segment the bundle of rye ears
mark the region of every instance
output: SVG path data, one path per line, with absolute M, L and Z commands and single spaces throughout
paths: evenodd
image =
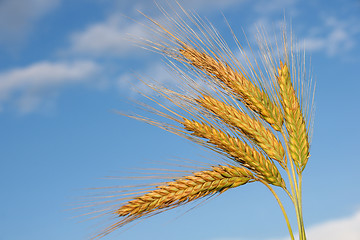
M 219 164 L 158 185 L 140 193 L 134 191 L 132 196 L 127 193 L 120 205 L 116 205 L 109 213 L 119 219 L 96 237 L 102 237 L 128 223 L 140 218 L 147 217 L 205 197 L 216 195 L 251 182 L 258 182 L 265 185 L 275 197 L 284 215 L 291 239 L 295 239 L 290 222 L 282 203 L 276 192 L 280 189 L 285 191 L 295 207 L 300 240 L 306 239 L 302 210 L 302 175 L 310 155 L 309 151 L 312 127 L 313 101 L 314 86 L 305 70 L 304 55 L 297 53 L 300 48 L 296 48 L 283 29 L 281 39 L 281 44 L 271 45 L 266 34 L 259 29 L 257 36 L 261 60 L 251 59 L 248 54 L 252 52 L 251 47 L 244 49 L 233 33 L 234 42 L 238 44 L 238 51 L 236 56 L 214 27 L 194 13 L 189 13 L 179 6 L 180 10 L 170 13 L 161 8 L 165 18 L 164 25 L 145 15 L 151 24 L 147 26 L 154 34 L 154 39 L 142 41 L 142 44 L 163 55 L 167 60 L 172 71 L 176 73 L 179 87 L 178 91 L 158 84 L 147 85 L 172 104 L 166 105 L 149 96 L 162 110 L 148 107 L 159 115 L 171 120 L 172 124 L 133 115 L 131 117 L 142 120 L 189 139 L 221 154 L 231 161 L 226 164 Z

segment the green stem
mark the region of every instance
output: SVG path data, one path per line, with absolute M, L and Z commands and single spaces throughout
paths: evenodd
M 299 191 L 298 189 L 299 195 L 298 200 L 300 217 L 302 230 L 302 236 L 301 240 L 306 240 L 306 236 L 304 223 L 303 219 L 302 208 L 302 175 L 300 172 L 299 177 L 299 185 L 298 183 Z
M 291 189 L 291 196 L 288 192 L 288 194 L 292 201 L 294 205 L 297 218 L 297 222 L 299 231 L 299 236 L 300 240 L 301 240 L 301 234 L 302 230 L 300 220 L 298 204 L 298 189 L 297 180 L 294 168 L 292 158 L 291 160 L 290 153 L 287 139 L 286 137 L 284 127 L 281 131 L 282 136 L 284 140 L 286 146 L 287 154 L 285 157 L 287 159 L 286 164 L 286 169 L 285 169 L 287 173 Z M 289 170 L 288 163 L 290 164 L 290 168 Z M 290 174 L 290 170 L 291 168 L 291 172 Z
M 271 191 L 278 203 L 282 211 L 288 228 L 290 236 L 292 240 L 295 240 L 294 237 L 289 220 L 285 210 L 281 201 L 274 190 L 272 188 L 269 184 L 261 179 L 257 179 L 261 182 Z
M 285 188 L 284 189 L 293 203 L 293 204 L 295 208 L 297 218 L 297 222 L 299 231 L 299 236 L 303 235 L 302 234 L 301 220 L 299 208 L 298 195 L 298 190 L 294 185 L 293 181 L 296 182 L 296 179 L 292 179 L 294 178 L 292 177 L 288 167 L 286 167 L 286 171 L 288 176 L 292 194 Z M 302 239 L 300 236 L 300 240 L 302 240 Z M 291 162 L 291 159 L 290 160 Z

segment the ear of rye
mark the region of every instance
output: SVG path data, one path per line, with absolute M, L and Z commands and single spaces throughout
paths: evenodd
M 280 131 L 283 121 L 283 116 L 281 110 L 269 97 L 267 93 L 260 89 L 240 73 L 232 68 L 229 64 L 218 59 L 213 58 L 208 54 L 186 46 L 184 48 L 179 50 L 180 54 L 186 59 L 184 61 L 197 68 L 203 71 L 209 76 L 217 79 L 224 88 L 224 85 L 234 93 L 240 101 L 253 111 L 257 113 L 275 129 L 275 130 Z
M 298 171 L 303 171 L 305 167 L 309 157 L 309 144 L 308 135 L 305 122 L 298 99 L 292 84 L 291 79 L 290 73 L 287 64 L 280 63 L 280 67 L 278 70 L 278 74 L 277 78 L 279 86 L 279 90 L 281 97 L 281 102 L 283 107 L 285 120 L 285 124 L 288 134 L 288 139 L 290 155 L 297 167 Z
M 203 95 L 202 97 L 194 100 L 210 112 L 217 116 L 222 120 L 229 125 L 234 127 L 249 138 L 256 144 L 263 149 L 266 154 L 271 158 L 277 161 L 283 165 L 284 149 L 281 143 L 275 136 L 272 131 L 268 129 L 259 121 L 242 112 L 236 108 L 207 95 Z
M 116 212 L 120 217 L 128 217 L 131 219 L 137 216 L 140 217 L 161 209 L 177 206 L 211 194 L 221 193 L 231 188 L 234 188 L 245 184 L 254 178 L 253 174 L 245 168 L 232 166 L 215 166 L 211 170 L 195 172 L 193 175 L 187 176 L 161 186 L 158 186 L 157 189 L 135 198 L 119 208 Z
M 265 156 L 239 139 L 231 136 L 229 134 L 225 133 L 220 130 L 206 124 L 192 120 L 184 119 L 182 123 L 187 131 L 190 131 L 192 135 L 202 138 L 207 139 L 209 143 L 216 147 L 241 164 L 256 173 L 258 177 L 259 177 L 271 184 L 285 188 L 285 183 L 280 174 L 277 168 L 273 162 L 265 157 Z

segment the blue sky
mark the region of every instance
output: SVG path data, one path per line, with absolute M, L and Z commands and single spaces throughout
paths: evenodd
M 97 223 L 72 217 L 78 214 L 68 210 L 79 197 L 88 194 L 91 187 L 134 184 L 132 180 L 103 180 L 105 176 L 129 176 L 128 169 L 151 167 L 153 162 L 164 162 L 174 158 L 206 161 L 200 149 L 187 141 L 155 127 L 116 114 L 113 110 L 131 112 L 135 110 L 129 99 L 141 100 L 134 86 L 145 92 L 133 72 L 164 82 L 171 81 L 160 56 L 136 47 L 127 38 L 127 34 L 148 37 L 141 24 L 144 20 L 136 10 L 140 10 L 157 19 L 162 17 L 152 1 L 138 0 L 131 1 L 99 0 L 1 0 L 0 5 L 0 156 L 1 161 L 0 180 L 2 192 L 0 202 L 0 240 L 88 239 Z M 243 29 L 250 37 L 258 24 L 273 29 L 286 16 L 291 22 L 294 35 L 305 44 L 306 51 L 311 58 L 312 77 L 317 81 L 315 125 L 310 159 L 304 174 L 304 217 L 310 240 L 337 239 L 360 240 L 360 210 L 359 170 L 360 158 L 357 151 L 360 146 L 359 110 L 360 14 L 360 2 L 356 0 L 336 1 L 264 0 L 254 1 L 246 0 L 240 1 L 185 0 L 179 1 L 186 9 L 194 10 L 214 23 L 230 42 L 231 38 L 224 22 L 222 12 L 226 17 L 234 31 L 241 34 Z M 286 239 L 287 231 L 281 212 L 271 194 L 261 185 L 253 184 L 226 193 L 185 214 L 187 208 L 169 211 L 141 222 L 129 229 L 109 235 L 106 239 L 175 239 L 228 240 Z M 123 15 L 136 19 L 139 23 L 130 20 Z

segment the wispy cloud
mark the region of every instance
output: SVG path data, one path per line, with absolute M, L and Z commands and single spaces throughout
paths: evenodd
M 360 239 L 360 210 L 358 212 L 351 216 L 339 219 L 332 220 L 313 226 L 308 229 L 307 234 L 309 239 L 318 240 L 326 239 L 329 240 L 337 240 L 341 239 L 352 240 L 356 240 Z
M 332 56 L 346 52 L 350 50 L 355 47 L 357 38 L 360 33 L 360 29 L 356 23 L 351 20 L 340 20 L 334 17 L 328 17 L 324 19 L 322 27 L 312 31 L 311 35 L 308 36 L 303 39 L 305 48 L 310 51 L 324 51 L 330 56 Z
M 341 16 L 341 14 L 331 13 L 324 10 L 317 15 L 312 17 L 310 22 L 306 20 L 301 21 L 296 25 L 294 25 L 295 38 L 299 38 L 299 47 L 303 47 L 309 52 L 320 52 L 324 53 L 328 56 L 338 56 L 349 53 L 353 49 L 356 47 L 360 33 L 359 20 L 358 16 Z M 264 1 L 260 0 L 253 5 L 256 18 L 253 25 L 250 25 L 250 32 L 254 33 L 254 26 L 261 26 L 265 29 L 274 29 L 274 26 L 278 27 L 281 21 L 283 24 L 284 17 L 292 19 L 296 19 L 303 16 L 303 10 L 300 10 L 300 2 L 297 0 L 292 0 L 288 1 L 284 0 L 276 0 Z M 297 36 L 296 29 L 302 29 L 302 34 Z M 312 9 L 308 11 L 314 11 Z
M 273 12 L 282 11 L 282 13 L 285 9 L 287 10 L 286 13 L 289 14 L 291 10 L 291 12 L 295 11 L 295 9 L 293 8 L 298 1 L 299 0 L 259 0 L 261 1 L 256 1 L 256 3 L 254 5 L 254 10 L 259 13 L 264 14 L 268 14 Z
M 89 61 L 61 62 L 45 62 L 39 62 L 23 68 L 19 68 L 0 73 L 0 106 L 7 102 L 15 103 L 19 111 L 24 113 L 32 111 L 35 109 L 48 98 L 53 96 L 61 87 L 82 82 L 91 80 L 93 75 L 101 69 L 96 63 Z
M 168 86 L 176 83 L 174 76 L 170 73 L 166 67 L 166 65 L 160 62 L 156 62 L 151 64 L 144 69 L 139 72 L 133 73 L 125 73 L 119 76 L 117 82 L 118 87 L 119 86 L 120 90 L 131 90 L 130 95 L 136 92 L 140 92 L 144 94 L 150 95 L 152 92 L 151 88 L 150 88 L 139 79 L 143 79 L 147 82 L 151 82 L 153 81 L 159 84 L 164 86 Z
M 307 228 L 306 231 L 307 238 L 313 240 L 337 240 L 341 239 L 352 240 L 360 240 L 360 211 L 357 211 L 354 215 L 343 218 L 331 220 L 321 223 L 315 225 Z M 222 238 L 210 239 L 213 240 L 248 240 L 250 239 L 243 238 Z M 282 238 L 273 238 L 267 240 L 290 240 L 289 236 Z
M 192 10 L 203 11 L 225 10 L 226 9 L 243 3 L 249 0 L 221 0 L 223 1 L 215 0 L 178 0 L 182 7 L 187 8 L 191 8 Z M 154 7 L 154 1 L 142 0 L 134 0 L 132 1 L 115 1 L 117 8 L 122 9 L 126 9 L 131 11 L 144 10 L 148 10 Z M 162 6 L 166 6 L 170 3 L 172 6 L 176 6 L 176 1 L 158 0 L 157 3 Z
M 247 1 L 245 0 L 224 0 L 220 1 L 216 0 L 185 0 L 180 3 L 185 7 L 191 7 L 191 9 L 198 10 L 207 10 L 207 8 L 213 11 L 216 10 L 216 11 L 223 10 L 228 9 L 226 8 L 232 7 L 236 5 L 242 4 L 242 3 Z
M 20 41 L 27 35 L 32 28 L 34 23 L 46 14 L 55 8 L 60 2 L 60 0 L 2 0 L 0 3 L 0 44 L 18 43 Z
M 144 36 L 145 30 L 143 26 L 138 23 L 128 20 L 124 17 L 116 14 L 114 14 L 105 21 L 91 25 L 82 31 L 77 32 L 72 34 L 70 37 L 71 46 L 68 52 L 78 54 L 83 54 L 96 56 L 107 55 L 113 55 L 122 56 L 127 53 L 134 50 L 132 47 L 131 41 L 129 41 L 129 35 L 140 37 Z
M 84 29 L 73 33 L 70 37 L 70 48 L 65 52 L 75 54 L 82 54 L 96 56 L 112 55 L 123 56 L 138 50 L 138 48 L 134 48 L 132 42 L 128 40 L 133 36 L 137 39 L 144 38 L 149 39 L 147 27 L 140 22 L 136 22 L 128 19 L 125 16 L 131 17 L 137 10 L 147 13 L 150 9 L 154 10 L 156 8 L 153 2 L 151 1 L 138 0 L 131 3 L 131 8 L 125 3 L 120 2 L 118 8 L 104 20 L 94 23 L 88 26 Z M 246 1 L 230 0 L 221 1 L 215 0 L 185 0 L 181 2 L 181 6 L 192 11 L 213 11 L 218 13 L 219 15 L 220 11 L 235 5 L 238 5 Z M 151 13 L 151 17 L 160 22 L 164 17 L 159 9 L 155 13 Z M 166 5 L 170 3 L 164 3 L 165 9 L 178 8 L 178 6 L 173 2 L 170 7 Z M 124 12 L 124 9 L 128 9 L 129 12 Z M 161 2 L 159 6 L 163 6 Z

